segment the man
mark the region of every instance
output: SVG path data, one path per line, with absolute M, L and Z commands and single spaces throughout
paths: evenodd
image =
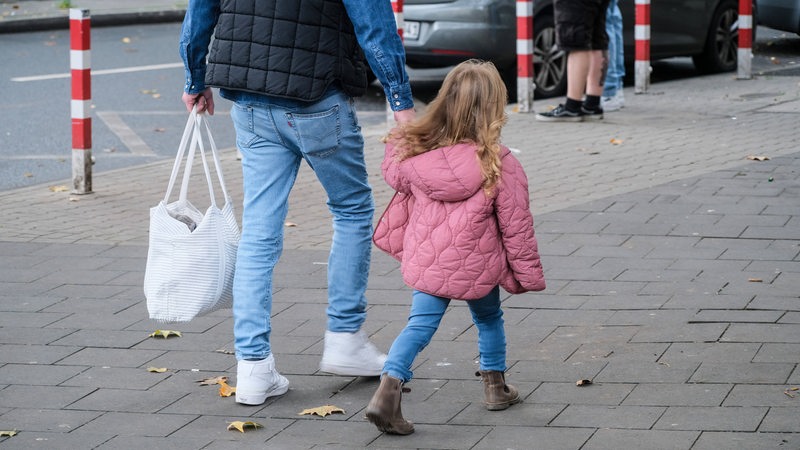
M 383 86 L 397 122 L 402 123 L 414 118 L 413 102 L 405 64 L 405 57 L 389 0 L 190 0 L 181 32 L 180 51 L 187 72 L 183 100 L 187 107 L 213 114 L 214 104 L 211 87 L 219 87 L 221 96 L 234 102 L 231 113 L 242 158 L 244 194 L 242 227 L 233 292 L 235 353 L 238 361 L 236 402 L 255 406 L 287 391 L 290 382 L 277 371 L 269 343 L 273 269 L 281 253 L 288 197 L 302 159 L 310 165 L 328 195 L 327 204 L 333 216 L 333 238 L 328 264 L 328 319 L 320 370 L 350 376 L 379 376 L 385 359 L 360 328 L 366 317 L 365 293 L 370 259 L 373 201 L 364 161 L 363 140 L 351 97 L 364 94 L 367 82 L 367 61 Z M 214 40 L 208 51 L 213 30 Z
M 540 121 L 554 122 L 558 121 L 575 122 L 586 120 L 597 120 L 603 118 L 603 111 L 600 104 L 606 70 L 606 51 L 608 47 L 608 38 L 605 27 L 605 18 L 609 0 L 555 0 L 554 7 L 557 45 L 568 53 L 567 60 L 567 97 L 565 103 L 550 111 L 538 113 L 535 118 Z

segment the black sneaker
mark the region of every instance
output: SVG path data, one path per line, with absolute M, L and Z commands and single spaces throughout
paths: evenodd
M 593 109 L 589 109 L 584 106 L 581 106 L 581 113 L 585 121 L 586 120 L 602 120 L 604 111 L 602 107 L 598 107 Z
M 535 119 L 539 121 L 552 122 L 581 122 L 583 119 L 583 112 L 574 112 L 567 110 L 563 104 L 559 104 L 558 107 L 546 112 L 536 113 Z

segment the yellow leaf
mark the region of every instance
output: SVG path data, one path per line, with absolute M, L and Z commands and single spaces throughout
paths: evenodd
M 177 331 L 169 330 L 157 330 L 152 333 L 148 336 L 152 337 L 157 338 L 155 337 L 160 337 L 165 339 L 170 337 L 173 336 L 182 337 L 181 332 Z
M 321 417 L 334 413 L 345 413 L 344 410 L 333 405 L 324 405 L 315 408 L 311 408 L 303 410 L 303 411 L 297 415 L 317 415 Z
M 236 388 L 229 385 L 224 381 L 219 381 L 221 382 L 216 383 L 220 385 L 219 391 L 219 395 L 222 397 L 229 397 L 235 393 L 236 392 Z
M 619 145 L 623 143 L 623 140 L 615 138 L 612 138 L 610 141 L 611 144 L 615 145 Z
M 765 161 L 770 159 L 769 157 L 761 155 L 748 155 L 746 158 L 746 159 L 756 161 Z
M 64 192 L 69 190 L 66 186 L 62 185 L 57 185 L 55 186 L 50 186 L 49 189 L 50 191 L 55 192 Z
M 27 172 L 22 175 L 25 177 L 30 178 L 34 176 L 32 173 Z
M 235 421 L 228 424 L 227 430 L 238 430 L 244 434 L 246 428 L 250 428 L 254 429 L 263 428 L 263 425 L 252 421 Z
M 197 381 L 201 386 L 206 385 L 210 385 L 221 384 L 227 382 L 228 378 L 227 376 L 217 376 L 219 377 L 208 378 L 201 380 L 197 380 Z
M 10 430 L 8 431 L 0 431 L 0 437 L 11 437 L 16 435 L 18 431 L 14 430 Z
M 167 368 L 160 368 L 152 367 L 148 367 L 147 370 L 148 372 L 157 373 L 163 373 L 167 371 Z
M 123 37 L 122 40 L 122 42 L 127 44 L 131 42 L 131 39 L 128 37 Z

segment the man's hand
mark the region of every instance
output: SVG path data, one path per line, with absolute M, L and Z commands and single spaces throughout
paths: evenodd
M 191 112 L 194 106 L 197 105 L 197 112 L 200 113 L 207 111 L 209 115 L 214 115 L 214 103 L 213 94 L 211 88 L 207 88 L 199 94 L 193 94 L 183 93 L 182 100 L 185 104 L 189 112 Z
M 394 112 L 394 118 L 398 125 L 402 125 L 406 123 L 410 122 L 414 120 L 416 115 L 415 111 L 412 107 L 412 109 L 408 109 Z

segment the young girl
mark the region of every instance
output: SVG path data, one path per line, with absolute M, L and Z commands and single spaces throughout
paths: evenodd
M 499 285 L 511 293 L 543 290 L 545 286 L 530 209 L 527 178 L 521 165 L 500 142 L 501 129 L 506 120 L 507 91 L 497 70 L 492 63 L 473 60 L 460 64 L 448 74 L 438 95 L 430 104 L 424 116 L 402 128 L 393 130 L 388 137 L 382 169 L 384 178 L 398 193 L 382 217 L 374 238 L 377 245 L 400 260 L 403 279 L 413 289 L 411 309 L 407 325 L 393 343 L 382 371 L 381 381 L 366 410 L 367 419 L 384 432 L 405 435 L 414 432 L 413 424 L 403 418 L 401 410 L 401 386 L 412 379 L 412 362 L 431 340 L 451 299 L 466 300 L 478 333 L 481 377 L 484 385 L 484 402 L 487 410 L 502 410 L 520 401 L 517 389 L 505 383 L 506 345 L 500 301 Z

